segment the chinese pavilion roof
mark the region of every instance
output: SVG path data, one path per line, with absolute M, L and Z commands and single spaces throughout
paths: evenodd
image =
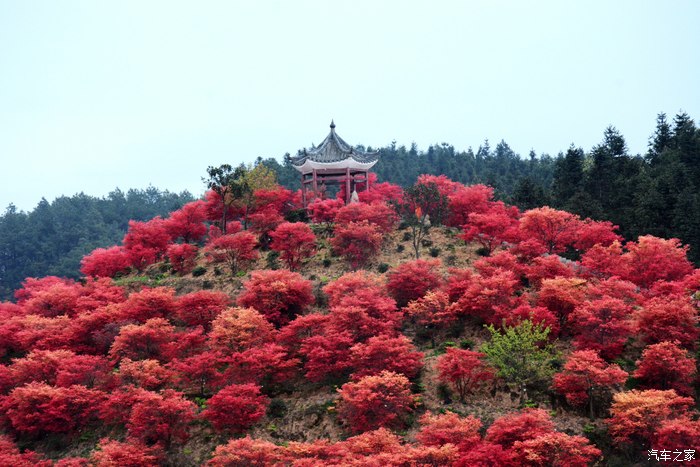
M 294 167 L 301 172 L 307 172 L 313 170 L 343 169 L 348 168 L 366 170 L 372 167 L 378 160 L 379 152 L 366 152 L 354 148 L 337 135 L 334 122 L 332 121 L 330 127 L 330 132 L 326 138 L 317 146 L 309 149 L 300 150 L 296 156 L 292 157 L 291 161 Z

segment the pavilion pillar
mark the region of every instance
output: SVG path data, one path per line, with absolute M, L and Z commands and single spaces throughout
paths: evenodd
M 316 169 L 313 169 L 312 172 L 312 178 L 313 180 L 312 185 L 315 196 L 318 192 L 317 177 L 317 173 Z
M 351 197 L 350 188 L 351 183 L 350 182 L 350 168 L 346 166 L 346 175 L 345 179 L 346 185 L 346 203 L 347 205 L 350 201 Z
M 302 203 L 304 208 L 308 207 L 307 206 L 306 191 L 305 177 L 303 173 L 302 172 L 301 179 L 301 187 Z

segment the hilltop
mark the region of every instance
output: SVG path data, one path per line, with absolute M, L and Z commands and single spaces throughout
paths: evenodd
M 17 303 L 0 303 L 0 422 L 2 426 L 0 464 L 25 465 L 225 465 L 586 465 L 598 462 L 619 465 L 646 462 L 648 449 L 687 450 L 700 442 L 700 425 L 695 407 L 698 296 L 700 273 L 688 260 L 680 241 L 647 236 L 625 242 L 614 225 L 546 207 L 524 211 L 494 199 L 493 189 L 483 185 L 464 186 L 443 176 L 421 176 L 412 188 L 374 182 L 371 191 L 360 191 L 360 202 L 347 205 L 335 199 L 315 200 L 307 211 L 300 209 L 298 195 L 273 183 L 251 190 L 248 196 L 223 198 L 212 191 L 163 218 L 131 222 L 121 245 L 95 250 L 82 260 L 83 279 L 29 278 L 16 294 Z

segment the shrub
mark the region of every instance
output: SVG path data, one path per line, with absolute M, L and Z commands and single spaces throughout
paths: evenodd
M 260 393 L 260 388 L 254 384 L 228 385 L 208 400 L 206 410 L 202 412 L 201 416 L 210 421 L 216 430 L 237 433 L 245 431 L 265 415 L 269 399 Z

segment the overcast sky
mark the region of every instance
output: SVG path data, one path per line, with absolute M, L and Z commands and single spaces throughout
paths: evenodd
M 493 148 L 502 138 L 522 156 L 531 150 L 554 155 L 573 143 L 588 150 L 601 140 L 606 125 L 615 125 L 626 138 L 632 153 L 644 152 L 658 112 L 674 115 L 681 109 L 700 120 L 700 1 L 452 1 L 151 1 L 46 1 L 0 0 L 0 211 L 12 202 L 20 209 L 31 210 L 43 195 L 48 199 L 80 192 L 101 196 L 114 189 L 155 187 L 201 195 L 206 166 L 253 161 L 257 156 L 278 157 L 324 139 L 333 117 L 339 134 L 350 143 L 377 146 L 416 142 L 421 150 L 433 143 L 447 142 L 462 150 L 489 139 Z

